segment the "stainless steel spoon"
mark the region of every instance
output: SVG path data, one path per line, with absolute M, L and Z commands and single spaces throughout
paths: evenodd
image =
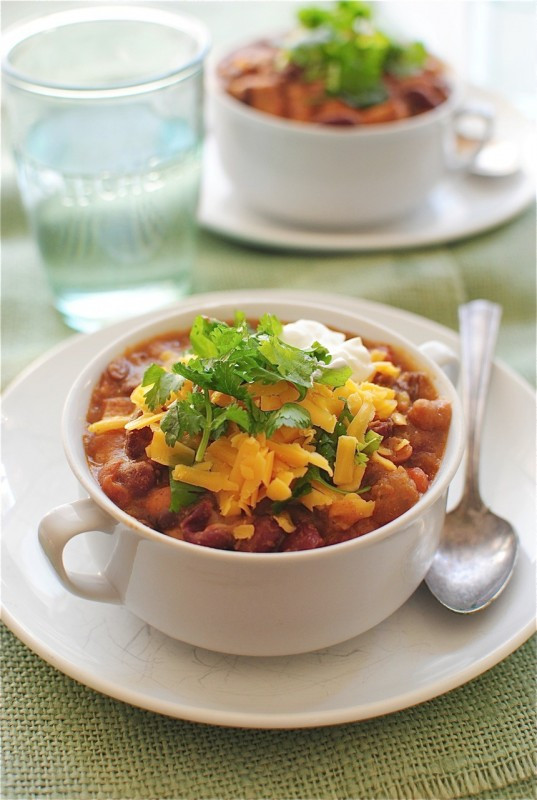
M 426 578 L 427 587 L 444 606 L 459 613 L 472 613 L 489 605 L 503 590 L 512 574 L 517 554 L 518 538 L 510 523 L 494 514 L 484 504 L 479 493 L 479 462 L 482 426 L 489 384 L 492 361 L 501 314 L 501 306 L 482 300 L 477 300 L 460 307 L 459 312 L 461 346 L 463 407 L 467 428 L 467 457 L 465 490 L 458 507 L 447 515 L 440 543 Z
M 483 177 L 498 178 L 507 177 L 515 174 L 521 169 L 522 163 L 520 148 L 512 141 L 504 139 L 505 140 L 492 140 L 482 148 L 472 161 L 469 170 L 472 174 Z
M 492 135 L 496 122 L 496 113 L 494 107 L 487 104 L 475 104 L 462 109 L 459 117 L 455 119 L 456 141 L 456 149 L 463 171 L 480 177 L 497 178 L 503 178 L 513 175 L 522 169 L 522 152 L 523 148 L 521 139 L 498 137 Z

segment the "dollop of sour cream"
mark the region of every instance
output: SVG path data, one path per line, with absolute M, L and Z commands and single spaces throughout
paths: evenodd
M 364 381 L 371 375 L 373 369 L 370 354 L 362 341 L 361 337 L 346 339 L 344 334 L 329 329 L 323 324 L 313 320 L 300 319 L 295 322 L 284 325 L 280 337 L 284 342 L 300 349 L 306 349 L 312 346 L 314 342 L 318 342 L 327 349 L 332 357 L 329 368 L 351 367 L 352 372 L 351 379 L 357 383 Z

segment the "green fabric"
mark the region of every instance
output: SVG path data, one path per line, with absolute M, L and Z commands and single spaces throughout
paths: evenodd
M 325 254 L 270 251 L 247 247 L 206 232 L 200 233 L 198 255 L 193 274 L 193 291 L 200 292 L 238 288 L 277 287 L 334 292 L 384 303 L 415 312 L 452 328 L 457 328 L 457 304 L 479 296 L 502 303 L 504 314 L 496 353 L 531 382 L 535 380 L 535 213 L 532 208 L 510 223 L 469 240 L 445 246 L 406 252 L 329 255 Z M 72 333 L 50 307 L 50 294 L 38 262 L 34 244 L 29 238 L 16 197 L 6 189 L 4 195 L 2 254 L 4 265 L 2 280 L 2 378 L 4 387 L 23 367 L 50 347 Z
M 6 630 L 3 635 L 4 711 L 3 798 L 99 799 L 142 798 L 176 799 L 247 798 L 342 800 L 350 799 L 473 798 L 488 800 L 534 797 L 535 788 L 531 778 L 535 770 L 535 640 L 531 640 L 499 665 L 468 684 L 432 701 L 382 718 L 329 728 L 289 731 L 253 731 L 206 726 L 170 719 L 125 705 L 83 687 L 40 660 Z
M 415 708 L 368 722 L 307 731 L 248 731 L 214 728 L 170 719 L 121 704 L 80 685 L 48 666 L 4 629 L 3 771 L 3 798 L 128 798 L 230 798 L 337 798 L 387 798 L 474 798 L 488 800 L 535 797 L 535 642 L 529 642 L 499 665 L 462 688 Z M 502 303 L 504 311 L 498 351 L 508 364 L 529 379 L 534 381 L 535 337 L 534 213 L 532 209 L 506 226 L 465 242 L 415 252 L 341 255 L 276 253 L 245 247 L 202 232 L 194 282 L 196 292 L 241 287 L 285 287 L 326 290 L 392 304 L 456 328 L 456 304 L 481 295 Z M 33 358 L 71 334 L 46 302 L 46 288 L 29 238 L 11 195 L 3 225 L 3 316 L 4 382 L 13 377 Z

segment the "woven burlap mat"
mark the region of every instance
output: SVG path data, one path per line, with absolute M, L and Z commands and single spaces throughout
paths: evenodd
M 349 799 L 474 798 L 494 800 L 535 797 L 535 639 L 525 644 L 503 662 L 470 683 L 432 701 L 383 718 L 327 728 L 286 731 L 269 731 L 220 728 L 180 721 L 137 709 L 94 692 L 60 673 L 31 652 L 8 631 L 3 629 L 2 783 L 4 800 L 43 798 L 69 800 L 208 799 Z

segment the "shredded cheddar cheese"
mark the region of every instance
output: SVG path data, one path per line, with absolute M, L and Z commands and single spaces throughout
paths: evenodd
M 220 414 L 230 414 L 214 436 L 208 432 L 201 452 L 196 449 L 202 437 L 199 428 L 185 428 L 182 442 L 177 434 L 169 435 L 169 423 L 161 425 L 174 403 L 179 411 L 195 399 L 203 401 L 203 387 L 195 387 L 189 378 L 166 375 L 166 381 L 172 388 L 163 401 L 158 382 L 164 371 L 174 373 L 173 364 L 186 363 L 193 357 L 166 350 L 160 356 L 163 367 L 155 367 L 155 382 L 137 386 L 129 396 L 134 406 L 132 415 L 108 416 L 88 426 L 88 431 L 95 434 L 124 429 L 129 432 L 150 428 L 151 438 L 144 452 L 152 461 L 170 468 L 172 480 L 213 492 L 221 514 L 225 517 L 247 519 L 233 528 L 235 539 L 249 539 L 256 529 L 249 521 L 256 505 L 266 499 L 277 505 L 294 498 L 308 509 L 325 509 L 338 528 L 344 529 L 373 513 L 375 503 L 360 496 L 368 459 L 387 470 L 398 469 L 389 457 L 393 451 L 378 444 L 382 438 L 370 431 L 371 421 L 391 419 L 395 425 L 406 425 L 406 417 L 398 411 L 396 394 L 393 389 L 372 382 L 376 373 L 396 378 L 402 370 L 388 359 L 385 350 L 370 351 L 371 364 L 365 381 L 355 374 L 338 387 L 314 381 L 301 395 L 290 379 L 267 383 L 257 381 L 243 384 L 250 405 L 222 391 L 205 390 L 205 399 L 211 403 L 215 422 Z M 241 425 L 240 413 L 253 405 L 266 414 L 286 414 L 290 403 L 295 414 L 277 426 L 263 428 Z M 287 534 L 297 529 L 289 514 L 281 509 L 272 516 Z M 319 447 L 323 432 L 330 438 L 332 450 Z M 391 448 L 396 453 L 409 443 L 401 438 Z M 300 481 L 305 475 L 307 483 L 305 492 Z M 222 383 L 224 391 L 230 385 Z
M 109 416 L 88 425 L 88 432 L 97 434 L 115 430 L 124 429 L 131 419 L 131 416 Z
M 393 462 L 386 458 L 378 452 L 372 453 L 371 460 L 378 464 L 382 466 L 389 471 L 395 471 L 397 468 Z
M 195 451 L 178 441 L 172 448 L 168 446 L 165 441 L 165 436 L 161 429 L 157 428 L 153 433 L 152 440 L 146 449 L 146 453 L 149 458 L 156 462 L 166 466 L 175 466 L 178 464 L 192 465 L 194 461 Z
M 355 455 L 358 443 L 357 438 L 351 435 L 341 435 L 338 440 L 335 465 L 333 481 L 336 486 L 352 482 L 354 473 Z

